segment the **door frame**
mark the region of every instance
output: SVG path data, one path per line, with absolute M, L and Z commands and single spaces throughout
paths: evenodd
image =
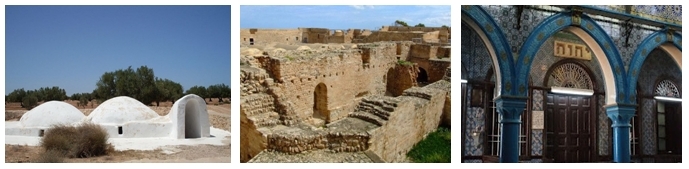
M 598 121 L 597 117 L 598 113 L 597 109 L 598 105 L 597 100 L 598 95 L 594 93 L 594 95 L 588 96 L 590 101 L 590 108 L 591 110 L 588 118 L 589 120 L 589 130 L 591 135 L 589 139 L 591 142 L 590 146 L 592 149 L 589 153 L 590 161 L 586 162 L 595 162 L 599 160 L 598 149 Z M 548 90 L 543 92 L 544 103 L 543 107 L 544 115 L 544 126 L 542 140 L 543 138 L 543 152 L 542 154 L 544 162 L 549 161 L 547 162 L 552 162 L 551 158 L 555 157 L 549 157 L 547 151 L 548 153 L 549 149 L 547 145 L 548 139 L 547 130 L 548 132 L 548 126 L 546 120 L 549 120 L 550 116 L 550 113 L 546 112 L 548 104 L 547 101 L 547 97 L 549 94 L 560 95 L 567 95 L 565 94 L 556 94 L 551 92 Z

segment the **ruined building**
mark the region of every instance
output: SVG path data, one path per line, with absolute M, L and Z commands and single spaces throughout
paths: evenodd
M 239 31 L 242 45 L 259 45 L 269 43 L 281 43 L 285 44 L 308 43 L 369 43 L 385 41 L 413 41 L 419 43 L 436 43 L 449 44 L 451 37 L 451 29 L 448 27 L 415 27 L 393 26 L 382 26 L 379 30 L 375 31 L 364 29 L 333 30 L 322 28 L 308 28 L 286 29 L 243 29 Z
M 246 43 L 242 43 L 241 74 L 241 95 L 240 104 L 241 118 L 240 149 L 242 162 L 277 162 L 265 160 L 262 156 L 272 156 L 268 159 L 278 160 L 285 156 L 307 153 L 311 151 L 327 151 L 333 153 L 364 153 L 369 161 L 400 162 L 406 161 L 406 154 L 413 146 L 441 124 L 450 125 L 450 48 L 448 44 L 432 43 L 415 43 L 411 41 L 392 41 L 390 42 L 360 43 L 356 44 L 334 43 L 321 45 L 290 43 L 265 47 Z M 304 29 L 293 30 L 293 34 L 281 36 L 270 36 L 276 40 L 297 42 L 299 38 L 310 43 L 322 35 L 299 36 Z M 252 30 L 257 36 L 263 30 Z M 256 44 L 262 37 L 253 37 Z M 326 39 L 332 35 L 323 35 Z M 311 34 L 317 30 L 310 29 Z

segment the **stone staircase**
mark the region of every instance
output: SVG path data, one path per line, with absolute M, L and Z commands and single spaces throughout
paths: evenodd
M 349 117 L 357 118 L 377 125 L 381 126 L 385 124 L 389 118 L 390 112 L 394 111 L 397 106 L 397 102 L 398 102 L 395 98 L 382 96 L 372 96 L 363 99 L 357 106 L 354 112 L 349 114 Z
M 268 94 L 262 93 L 257 93 L 246 96 L 244 102 L 242 106 L 246 114 L 250 120 L 254 122 L 255 125 L 259 128 L 264 127 L 268 127 L 276 125 L 282 123 L 279 119 L 279 115 L 276 111 L 275 113 L 274 98 Z

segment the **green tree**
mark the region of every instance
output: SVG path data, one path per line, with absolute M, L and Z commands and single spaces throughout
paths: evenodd
M 183 91 L 181 84 L 175 82 L 168 79 L 162 79 L 156 78 L 156 85 L 158 89 L 159 93 L 156 97 L 156 106 L 159 106 L 159 102 L 162 101 L 169 101 L 173 102 L 182 97 Z
M 396 20 L 395 22 L 395 26 L 401 26 L 408 27 L 408 24 L 405 22 L 400 20 Z
M 160 93 L 156 84 L 155 79 L 154 71 L 151 69 L 145 66 L 141 66 L 141 67 L 136 70 L 138 71 L 136 71 L 139 88 L 138 92 L 136 92 L 140 94 L 138 100 L 148 105 L 155 101 L 158 96 Z
M 211 98 L 218 98 L 219 102 L 220 102 L 224 101 L 221 99 L 224 97 L 229 97 L 229 93 L 230 91 L 229 86 L 228 86 L 223 83 L 224 84 L 218 84 L 209 86 L 207 89 L 208 97 Z
M 38 100 L 38 99 L 35 92 L 30 92 L 27 96 L 23 98 L 22 103 L 22 107 L 27 109 L 28 111 L 36 106 L 37 106 Z
M 20 89 L 16 89 L 9 94 L 7 96 L 7 101 L 12 102 L 23 102 L 23 98 L 27 95 L 27 92 L 22 88 Z
M 41 101 L 51 101 L 53 100 L 62 101 L 68 98 L 67 97 L 65 90 L 58 87 L 59 86 L 54 86 L 50 88 L 46 87 L 47 88 L 40 88 L 37 92 L 36 90 L 36 95 L 40 102 Z
M 81 98 L 81 94 L 79 93 L 74 93 L 68 97 L 70 98 L 68 99 L 73 100 L 79 100 Z
M 206 98 L 208 97 L 207 90 L 204 86 L 194 86 L 192 87 L 186 91 L 186 94 L 194 94 L 200 96 L 198 97 Z
M 421 23 L 418 24 L 413 27 L 425 27 L 425 25 Z
M 144 104 L 149 105 L 154 101 L 155 101 L 159 94 L 158 88 L 155 82 L 155 76 L 153 70 L 146 66 L 142 66 L 135 70 L 130 67 L 123 70 L 122 69 L 112 72 L 108 72 L 104 73 L 96 84 L 97 88 L 93 93 L 96 99 L 105 100 L 118 96 L 128 96 L 138 100 Z
M 79 105 L 83 107 L 86 107 L 88 104 L 88 100 L 87 96 L 84 96 L 82 95 L 79 100 Z
M 107 72 L 103 74 L 99 80 L 96 85 L 96 89 L 94 89 L 93 94 L 96 98 L 102 101 L 115 97 L 117 89 L 116 88 L 115 78 L 116 76 L 115 72 Z
M 450 28 L 446 25 L 443 25 L 440 27 L 445 28 Z

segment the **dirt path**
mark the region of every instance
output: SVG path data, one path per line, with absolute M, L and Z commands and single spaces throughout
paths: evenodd
M 141 151 L 137 150 L 117 151 L 104 156 L 88 158 L 73 158 L 65 159 L 65 163 L 135 163 L 162 162 L 193 163 L 197 162 L 228 163 L 230 162 L 230 145 L 223 146 L 203 145 L 199 145 L 195 146 L 170 146 L 151 151 Z M 5 163 L 21 163 L 36 162 L 43 151 L 41 147 L 35 146 L 9 145 L 5 145 Z

